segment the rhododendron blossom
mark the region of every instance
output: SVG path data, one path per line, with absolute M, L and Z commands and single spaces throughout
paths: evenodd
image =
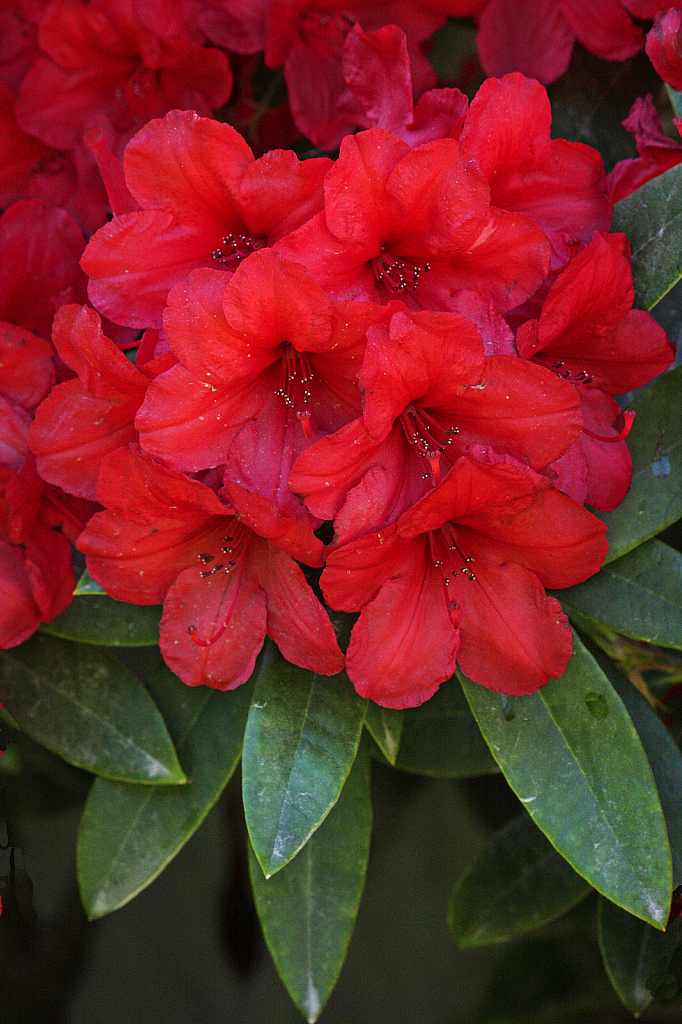
M 123 447 L 103 460 L 97 498 L 109 509 L 93 517 L 77 544 L 86 554 L 89 571 L 115 598 L 141 604 L 165 603 L 159 643 L 167 664 L 189 685 L 207 684 L 222 689 L 232 688 L 248 680 L 266 633 L 274 638 L 287 659 L 321 674 L 332 675 L 340 671 L 344 663 L 329 619 L 291 555 L 309 565 L 320 565 L 322 545 L 302 522 L 278 516 L 267 501 L 259 501 L 236 485 L 231 485 L 224 501 L 209 485 L 156 465 L 145 453 Z
M 141 209 L 118 216 L 92 237 L 81 264 L 90 277 L 89 295 L 96 308 L 118 322 L 137 327 L 161 326 L 162 314 L 170 288 L 197 267 L 213 267 L 231 274 L 248 254 L 273 243 L 308 220 L 323 206 L 322 180 L 332 161 L 322 158 L 300 162 L 292 151 L 274 151 L 257 160 L 244 140 L 231 126 L 176 110 L 161 120 L 151 121 L 127 147 L 124 162 L 127 187 Z
M 393 524 L 374 534 L 331 549 L 321 581 L 325 597 L 333 609 L 361 612 L 347 651 L 347 672 L 360 693 L 387 707 L 409 707 L 422 703 L 454 672 L 456 660 L 475 682 L 508 693 L 530 693 L 563 672 L 571 652 L 570 629 L 558 601 L 543 594 L 543 586 L 568 586 L 596 573 L 606 553 L 605 525 L 569 498 L 549 486 L 548 481 L 512 460 L 478 449 L 473 456 L 461 457 L 442 481 Z

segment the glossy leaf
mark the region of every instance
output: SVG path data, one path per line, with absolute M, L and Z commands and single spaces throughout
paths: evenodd
M 682 276 L 682 165 L 677 165 L 661 175 L 646 183 L 615 205 L 611 231 L 626 232 L 631 245 L 633 274 L 637 307 L 651 310 Z
M 372 701 L 368 701 L 365 722 L 367 729 L 379 748 L 390 764 L 395 765 L 400 745 L 404 718 L 403 711 L 384 708 Z
M 64 613 L 50 622 L 41 625 L 41 631 L 62 638 L 88 644 L 130 647 L 157 645 L 159 641 L 159 626 L 162 610 L 161 606 L 140 606 L 118 601 L 105 594 L 92 594 L 76 597 Z
M 606 676 L 576 635 L 573 656 L 562 679 L 551 680 L 536 693 L 518 697 L 502 697 L 461 677 L 464 691 L 490 748 L 512 789 L 555 848 L 593 887 L 634 915 L 662 928 L 668 916 L 671 894 L 671 863 L 665 823 L 650 767 L 631 720 Z
M 457 680 L 455 676 L 442 684 L 434 696 L 418 708 L 405 711 L 401 742 L 396 762 L 397 767 L 421 775 L 441 777 L 467 777 L 498 772 L 498 767 L 490 752 Z
M 576 611 L 587 618 L 606 625 L 627 636 L 659 645 L 682 649 L 682 554 L 658 540 L 649 540 L 621 558 L 606 565 L 600 572 L 583 583 L 554 593 L 561 601 L 567 612 Z
M 673 889 L 682 885 L 682 755 L 671 735 L 643 696 L 614 667 L 608 658 L 599 653 L 597 657 L 622 701 L 637 731 L 653 773 L 666 824 L 672 859 L 673 879 Z
M 677 930 L 674 926 L 662 933 L 603 898 L 600 898 L 597 916 L 598 939 L 604 966 L 615 991 L 628 1010 L 638 1016 L 651 1002 L 657 990 L 663 983 L 678 942 Z
M 605 562 L 611 562 L 655 535 L 682 516 L 682 418 L 679 413 L 682 400 L 682 366 L 663 375 L 635 399 L 628 407 L 638 413 L 627 441 L 632 455 L 633 471 L 631 487 L 626 497 L 614 511 L 599 516 L 608 526 L 609 551 Z
M 321 676 L 286 662 L 272 643 L 268 643 L 258 673 L 244 739 L 243 766 L 243 793 L 246 819 L 252 845 L 267 878 L 293 858 L 328 814 L 338 797 L 353 762 L 360 740 L 367 702 L 356 694 L 345 673 L 330 677 Z
M 371 832 L 371 807 L 369 787 L 369 759 L 361 747 L 339 798 L 332 810 L 295 858 L 270 878 L 266 879 L 254 851 L 250 847 L 250 873 L 257 909 L 267 944 L 281 978 L 296 1005 L 311 1024 L 316 1021 L 337 980 L 352 932 L 364 883 Z
M 252 688 L 250 683 L 227 693 L 206 687 L 188 688 L 164 666 L 151 681 L 150 687 L 164 716 L 189 779 L 187 786 L 172 788 L 129 785 L 98 779 L 93 784 L 81 823 L 77 852 L 79 885 L 84 906 L 89 919 L 98 918 L 124 905 L 157 876 L 197 829 L 229 780 L 239 759 Z
M 148 692 L 138 679 L 111 656 L 103 652 L 38 633 L 21 646 L 0 652 L 0 699 L 25 733 L 72 764 L 108 778 L 131 782 L 159 784 L 178 784 L 186 781 L 164 722 Z
M 469 948 L 507 941 L 554 920 L 566 913 L 591 891 L 591 887 L 554 848 L 525 812 L 510 822 L 495 834 L 455 885 L 449 905 L 448 922 L 451 933 L 460 948 Z

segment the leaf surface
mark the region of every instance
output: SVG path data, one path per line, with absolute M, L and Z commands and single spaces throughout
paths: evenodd
M 250 847 L 250 872 L 256 904 L 266 941 L 281 978 L 296 1005 L 311 1024 L 318 1018 L 334 986 L 344 960 L 356 917 L 365 877 L 371 830 L 371 807 L 369 787 L 369 757 L 361 747 L 336 804 L 296 857 L 270 878 L 266 879 L 254 851 Z
M 197 829 L 229 780 L 239 759 L 252 688 L 250 682 L 228 693 L 205 687 L 189 688 L 164 666 L 150 682 L 150 687 L 164 716 L 189 780 L 186 786 L 172 788 L 132 785 L 97 779 L 92 786 L 80 827 L 77 852 L 78 879 L 84 907 L 90 919 L 98 918 L 124 905 L 157 876 Z
M 242 773 L 245 815 L 252 845 L 267 878 L 279 870 L 294 857 L 334 806 L 355 758 L 366 713 L 367 701 L 359 697 L 344 672 L 332 677 L 321 676 L 286 662 L 272 642 L 267 645 L 259 670 L 245 732 Z
M 117 660 L 105 652 L 37 633 L 19 647 L 0 652 L 0 699 L 25 733 L 72 764 L 108 778 L 141 783 L 164 784 L 183 783 L 185 778 L 163 719 L 152 699 L 141 682 Z
M 511 821 L 495 834 L 455 885 L 449 905 L 448 922 L 453 937 L 460 948 L 470 948 L 507 941 L 554 920 L 566 913 L 591 891 L 591 887 L 554 848 L 525 812 Z
M 575 635 L 574 652 L 564 675 L 531 695 L 502 697 L 460 676 L 464 691 L 490 748 L 512 789 L 552 844 L 583 878 L 609 899 L 660 929 L 667 920 L 671 895 L 671 858 L 664 819 L 651 770 L 635 728 L 621 701 L 597 663 Z

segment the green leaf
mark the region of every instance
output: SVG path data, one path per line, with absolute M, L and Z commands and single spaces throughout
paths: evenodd
M 605 562 L 614 560 L 655 535 L 682 516 L 682 418 L 679 413 L 682 396 L 682 366 L 658 378 L 628 406 L 638 414 L 627 442 L 632 455 L 633 471 L 631 487 L 626 497 L 614 512 L 598 514 L 608 527 L 609 551 Z
M 682 165 L 678 165 L 643 185 L 615 205 L 611 231 L 625 232 L 630 242 L 632 254 L 632 266 L 637 305 L 643 309 L 652 309 L 667 293 L 682 276 Z
M 252 845 L 267 878 L 279 870 L 294 857 L 334 806 L 355 758 L 368 703 L 356 694 L 345 673 L 331 677 L 321 676 L 286 662 L 270 641 L 261 662 L 245 732 L 243 758 L 243 794 L 246 819 Z
M 677 929 L 673 927 L 663 933 L 629 914 L 606 899 L 600 898 L 597 915 L 598 940 L 605 969 L 615 991 L 628 1010 L 637 1016 L 651 1003 L 657 990 L 663 983 L 678 942 Z
M 93 592 L 86 596 L 76 597 L 66 611 L 49 623 L 43 623 L 40 628 L 41 632 L 81 643 L 109 646 L 135 647 L 156 645 L 159 641 L 159 624 L 162 606 L 140 606 L 118 601 L 105 594 L 101 595 Z
M 369 787 L 369 758 L 361 748 L 334 807 L 297 856 L 271 878 L 266 879 L 254 851 L 250 848 L 250 873 L 257 908 L 266 941 L 280 976 L 292 999 L 309 1022 L 316 1021 L 335 984 L 345 957 L 363 888 L 371 833 L 371 807 Z
M 551 593 L 560 600 L 568 612 L 575 611 L 593 621 L 607 625 L 622 634 L 658 645 L 682 649 L 682 554 L 658 540 L 649 540 L 618 560 L 608 564 L 596 575 L 579 585 Z
M 395 767 L 421 775 L 453 778 L 474 776 L 498 772 L 498 768 L 483 738 L 456 678 L 443 682 L 434 696 L 419 707 L 404 712 L 403 731 Z
M 74 596 L 85 595 L 104 595 L 106 592 L 103 587 L 92 578 L 86 568 L 82 573 L 73 592 Z
M 383 754 L 391 765 L 395 765 L 400 745 L 403 723 L 403 712 L 383 707 L 370 700 L 367 704 L 367 710 L 365 724 L 370 734 Z
M 124 905 L 157 876 L 197 829 L 229 780 L 239 759 L 252 688 L 248 683 L 234 691 L 224 692 L 205 687 L 192 688 L 185 685 L 164 666 L 150 682 L 150 688 L 164 716 L 189 779 L 188 785 L 176 788 L 129 785 L 96 779 L 91 789 L 80 827 L 77 851 L 78 878 L 83 904 L 89 919 L 98 918 Z
M 664 818 L 650 767 L 631 720 L 611 684 L 578 637 L 574 635 L 574 652 L 564 675 L 529 696 L 501 697 L 461 676 L 464 691 L 490 748 L 512 789 L 555 848 L 594 888 L 633 914 L 660 928 L 665 927 L 671 899 L 671 861 Z
M 554 848 L 525 812 L 510 822 L 495 834 L 455 885 L 449 905 L 448 922 L 451 933 L 460 948 L 471 948 L 509 940 L 556 919 L 566 913 L 591 891 L 591 887 Z
M 0 652 L 0 698 L 23 731 L 68 762 L 104 777 L 130 782 L 160 784 L 178 784 L 186 781 L 161 715 L 143 685 L 118 660 L 103 652 L 37 633 L 21 646 Z
M 673 109 L 674 116 L 678 118 L 682 117 L 682 92 L 673 89 L 669 84 L 665 83 L 665 88 Z
M 614 667 L 608 658 L 598 653 L 597 658 L 623 703 L 636 729 L 652 770 L 666 823 L 672 859 L 673 879 L 673 889 L 682 885 L 682 755 L 671 735 L 645 699 Z

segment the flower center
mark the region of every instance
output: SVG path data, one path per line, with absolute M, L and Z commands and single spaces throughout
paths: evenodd
M 311 414 L 307 407 L 311 397 L 309 385 L 313 379 L 314 375 L 306 354 L 296 350 L 290 343 L 286 342 L 283 356 L 281 360 L 281 386 L 273 393 L 283 398 L 288 408 L 295 410 L 308 440 L 312 439 Z
M 431 558 L 434 566 L 440 570 L 443 582 L 449 612 L 454 626 L 459 626 L 459 604 L 454 598 L 450 589 L 455 582 L 458 574 L 470 582 L 476 582 L 476 577 L 470 566 L 474 560 L 472 556 L 467 555 L 461 544 L 453 524 L 445 523 L 439 530 L 429 532 L 429 542 Z
M 386 252 L 384 244 L 382 243 L 379 256 L 371 261 L 373 271 L 376 281 L 382 282 L 394 292 L 402 292 L 408 290 L 417 291 L 421 274 L 431 269 L 428 262 L 420 265 L 403 258 L 395 258 Z
M 226 269 L 234 272 L 242 261 L 254 252 L 265 247 L 268 239 L 264 237 L 257 237 L 241 234 L 237 235 L 230 233 L 222 238 L 220 247 L 211 251 L 210 255 Z
M 451 445 L 454 435 L 459 434 L 459 428 L 455 427 L 444 428 L 436 419 L 423 409 L 410 404 L 400 416 L 399 420 L 406 438 L 409 443 L 414 446 L 419 457 L 428 459 L 434 486 L 438 486 L 441 480 L 441 471 L 440 460 L 442 451 Z M 424 479 L 428 478 L 429 474 L 424 472 Z
M 327 58 L 331 56 L 340 62 L 345 41 L 349 32 L 353 27 L 356 19 L 346 12 L 334 11 L 320 11 L 309 8 L 301 12 L 298 18 L 298 25 L 301 37 L 305 44 Z
M 565 363 L 559 360 L 552 364 L 551 368 L 557 375 L 573 384 L 583 384 L 588 385 L 594 382 L 594 377 L 589 374 L 584 370 L 574 373 L 570 370 L 564 370 Z
M 198 555 L 198 562 L 205 567 L 199 571 L 200 578 L 204 579 L 220 573 L 236 576 L 234 590 L 225 617 L 216 632 L 208 639 L 199 638 L 196 626 L 188 624 L 187 632 L 195 644 L 202 647 L 212 646 L 224 633 L 228 626 L 237 603 L 245 562 L 245 557 L 251 533 L 243 524 L 237 521 L 230 534 L 224 536 L 220 552 L 223 557 L 222 561 L 216 561 L 216 554 L 207 551 Z

